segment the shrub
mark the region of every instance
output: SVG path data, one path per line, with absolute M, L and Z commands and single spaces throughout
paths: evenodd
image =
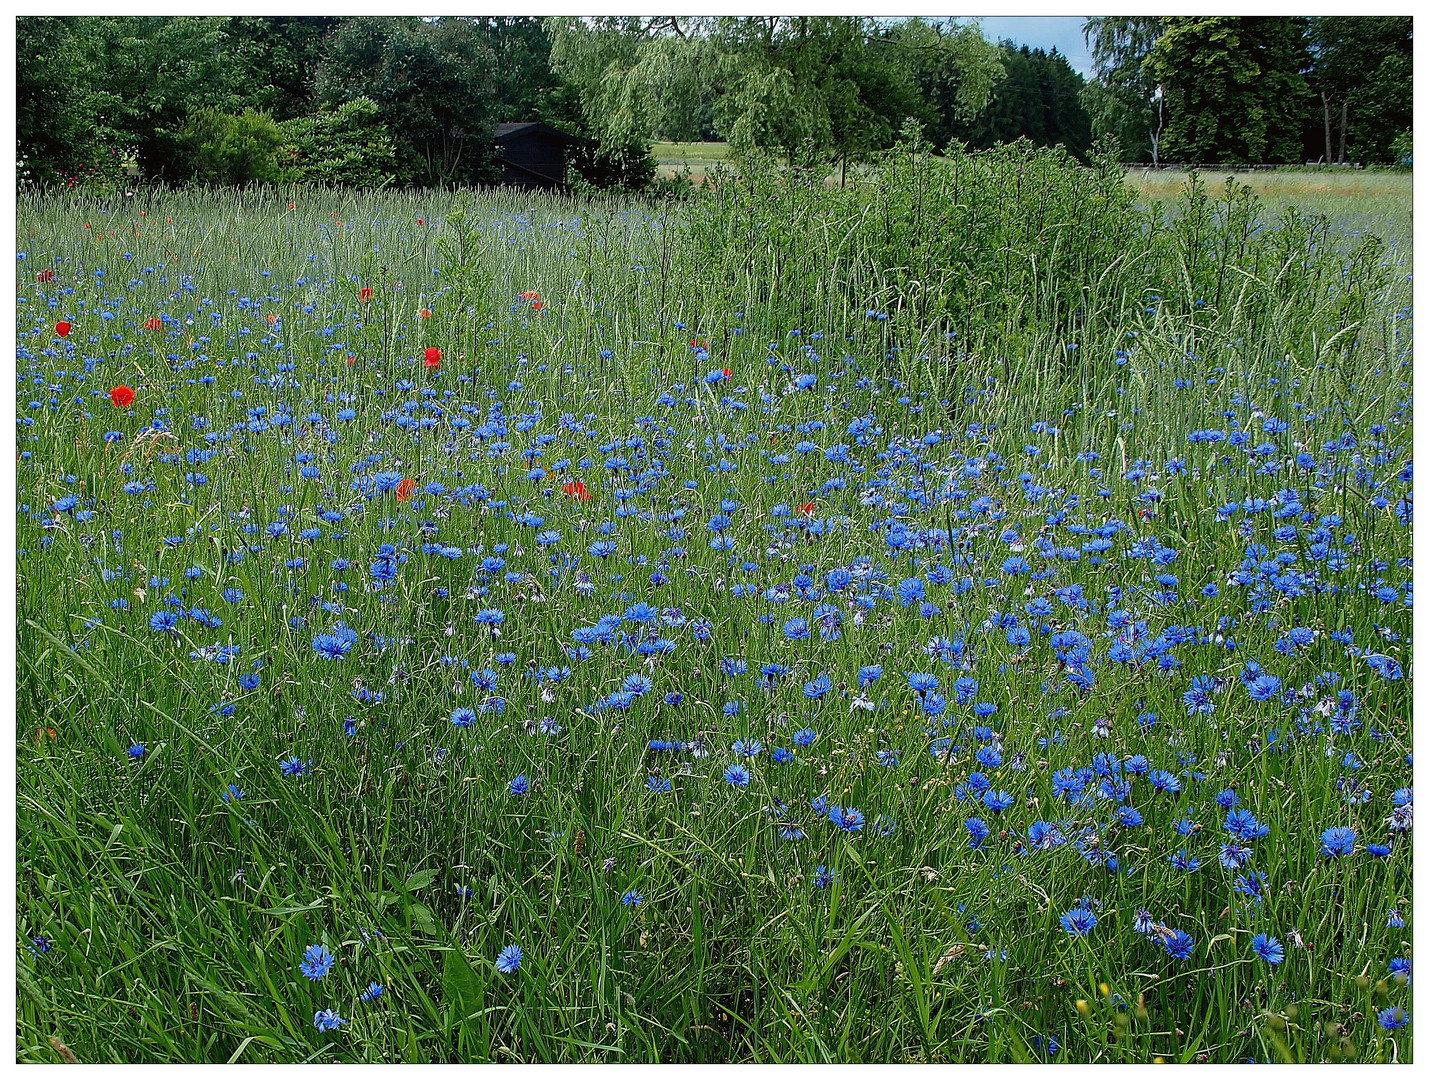
M 658 163 L 644 141 L 620 146 L 601 145 L 593 143 L 582 144 L 574 148 L 569 167 L 578 186 L 582 184 L 599 189 L 618 188 L 631 191 L 644 190 L 654 183 Z
M 190 113 L 179 138 L 183 159 L 181 166 L 187 177 L 200 182 L 225 185 L 242 185 L 272 181 L 277 178 L 277 151 L 281 138 L 278 127 L 267 114 L 249 109 L 237 115 L 205 108 Z
M 279 179 L 284 181 L 375 188 L 388 183 L 398 171 L 395 147 L 389 132 L 380 118 L 377 104 L 367 97 L 358 97 L 342 104 L 333 111 L 292 119 L 278 126 L 284 142 L 279 151 Z

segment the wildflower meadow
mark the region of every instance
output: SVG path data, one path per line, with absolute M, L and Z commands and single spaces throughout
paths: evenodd
M 754 164 L 683 200 L 266 188 L 20 196 L 17 217 L 17 1057 L 25 1060 L 237 1062 L 460 1061 L 1412 1061 L 1412 377 L 1408 221 L 1348 223 L 1341 206 L 1266 211 L 1250 188 L 1194 177 L 1171 203 L 1141 204 L 1114 165 L 1020 145 L 943 159 L 912 138 L 838 190 L 811 173 Z

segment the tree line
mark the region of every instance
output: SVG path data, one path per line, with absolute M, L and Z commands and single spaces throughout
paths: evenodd
M 987 41 L 976 26 L 947 20 L 822 16 L 602 18 L 254 16 L 214 17 L 52 16 L 17 19 L 17 152 L 23 181 L 124 183 L 133 177 L 175 183 L 313 182 L 362 186 L 445 186 L 490 183 L 499 171 L 491 139 L 496 123 L 535 120 L 585 138 L 572 164 L 578 176 L 596 186 L 643 187 L 655 178 L 651 139 L 723 140 L 737 156 L 765 152 L 795 163 L 848 164 L 891 146 L 911 118 L 934 146 L 981 148 L 1022 138 L 1084 156 L 1098 137 L 1115 137 L 1125 160 L 1298 161 L 1301 157 L 1393 162 L 1406 153 L 1412 101 L 1409 18 L 1100 18 L 1086 22 L 1098 78 L 1085 81 L 1058 52 Z
M 1408 162 L 1412 146 L 1412 18 L 1408 16 L 1218 17 L 1105 17 L 1088 19 L 1083 28 L 1095 62 L 1097 79 L 1089 83 L 1083 96 L 1096 130 L 1115 134 L 1128 161 L 1170 161 L 1237 164 L 1318 162 L 1384 165 Z

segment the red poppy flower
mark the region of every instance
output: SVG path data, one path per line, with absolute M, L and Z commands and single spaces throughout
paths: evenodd
M 295 203 L 291 202 L 287 205 L 289 210 L 294 210 L 295 208 Z
M 112 388 L 109 395 L 114 407 L 125 409 L 131 405 L 135 397 L 135 391 L 126 385 L 119 385 Z
M 543 302 L 537 300 L 532 302 L 532 309 L 535 311 L 541 311 L 543 308 Z
M 423 226 L 424 222 L 422 218 L 417 218 L 415 223 L 419 226 Z
M 62 338 L 67 337 L 71 330 L 71 324 L 67 321 L 60 321 L 55 324 L 55 333 Z
M 372 290 L 370 287 L 362 287 L 359 291 L 359 299 L 363 301 L 371 300 Z
M 145 322 L 144 327 L 146 330 L 155 331 L 162 329 L 162 321 L 157 317 L 151 317 Z
M 561 489 L 565 495 L 579 502 L 589 501 L 591 496 L 583 482 L 579 480 L 576 480 L 563 484 Z
M 439 367 L 442 356 L 442 352 L 439 348 L 433 347 L 426 347 L 424 354 L 424 367 L 431 368 Z
M 417 486 L 415 481 L 411 479 L 403 479 L 397 486 L 395 493 L 397 501 L 408 501 L 412 496 Z
M 430 318 L 432 314 L 431 309 L 424 308 L 419 311 L 419 318 Z
M 539 293 L 533 290 L 520 293 L 519 296 L 520 300 L 535 301 L 539 299 Z
M 37 282 L 42 283 L 50 282 L 55 280 L 55 272 L 51 269 L 47 269 L 37 273 Z
M 727 380 L 732 378 L 732 370 L 728 368 L 722 368 L 722 377 Z
M 346 364 L 350 366 L 355 364 L 356 357 L 350 354 L 346 359 Z
M 815 503 L 811 501 L 802 504 L 797 507 L 799 513 L 804 516 L 811 517 L 815 510 Z

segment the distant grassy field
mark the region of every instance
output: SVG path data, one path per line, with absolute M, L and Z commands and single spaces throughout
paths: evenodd
M 1261 199 L 1266 212 L 1278 216 L 1291 206 L 1330 216 L 1347 235 L 1365 231 L 1375 231 L 1407 256 L 1412 232 L 1413 174 L 1354 171 L 1298 170 L 1267 172 L 1225 170 L 1200 174 L 1213 190 L 1223 185 L 1228 175 L 1252 187 Z M 1187 172 L 1128 169 L 1127 180 L 1141 195 L 1143 202 L 1171 203 L 1178 198 L 1188 178 Z
M 729 148 L 726 142 L 697 142 L 691 143 L 669 142 L 656 142 L 653 149 L 659 165 L 659 175 L 666 178 L 676 176 L 687 164 L 693 177 L 701 179 L 718 164 L 729 160 Z

